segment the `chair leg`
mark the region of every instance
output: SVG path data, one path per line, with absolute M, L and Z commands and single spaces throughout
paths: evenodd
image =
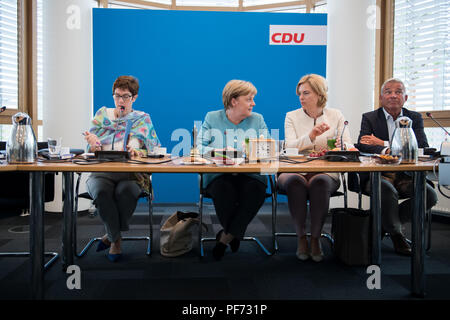
M 203 196 L 200 192 L 199 207 L 199 240 L 198 238 L 199 246 L 199 250 L 200 256 L 198 257 L 202 258 L 205 256 L 203 243 L 205 242 L 212 241 L 216 241 L 216 237 L 203 237 L 202 234 L 203 211 Z M 257 237 L 245 237 L 241 240 L 244 241 L 255 241 L 264 252 L 266 255 L 271 256 L 273 253 L 268 250 L 261 242 Z
M 426 229 L 427 235 L 427 240 L 425 249 L 427 253 L 431 248 L 431 240 L 432 222 L 432 214 L 431 209 L 430 209 L 426 211 L 427 225 Z
M 153 242 L 153 211 L 152 194 L 150 193 L 148 197 L 148 204 L 149 208 L 148 209 L 149 217 L 148 215 L 149 223 L 149 237 L 147 251 L 147 256 L 149 256 L 152 254 Z
M 198 241 L 200 258 L 204 258 L 204 254 L 203 241 L 206 241 L 206 237 L 205 240 L 202 235 L 203 215 L 203 196 L 200 192 L 199 203 L 199 228 Z
M 135 241 L 144 240 L 148 242 L 147 246 L 146 255 L 149 256 L 152 254 L 153 238 L 153 215 L 152 196 L 151 194 L 146 197 L 149 203 L 148 213 L 149 225 L 149 236 L 137 236 L 123 237 L 121 241 Z M 101 237 L 92 238 L 81 251 L 79 254 L 77 251 L 77 224 L 76 219 L 78 215 L 77 209 L 78 201 L 78 197 L 76 199 L 74 214 L 75 216 L 73 228 L 73 243 L 75 256 L 79 258 L 83 257 L 96 241 L 101 241 Z
M 297 234 L 294 232 L 276 232 L 276 216 L 277 212 L 276 210 L 271 214 L 273 214 L 273 218 L 272 219 L 273 223 L 272 227 L 273 233 L 274 253 L 279 250 L 277 239 L 277 237 L 297 237 Z M 334 244 L 334 240 L 331 234 L 323 232 L 322 232 L 320 237 L 323 238 L 327 239 L 332 247 Z M 309 237 L 312 235 L 309 233 L 305 234 Z M 309 203 L 308 205 L 308 212 L 309 210 Z
M 44 271 L 47 271 L 59 257 L 59 254 L 56 252 L 45 252 L 44 254 L 45 256 L 49 256 L 53 257 L 44 265 Z M 1 252 L 0 255 L 0 257 L 28 257 L 30 256 L 30 252 Z

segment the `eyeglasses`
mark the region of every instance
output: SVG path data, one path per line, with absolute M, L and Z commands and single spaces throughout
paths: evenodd
M 114 99 L 119 100 L 122 98 L 125 102 L 130 100 L 132 97 L 132 95 L 126 94 L 125 95 L 113 94 Z

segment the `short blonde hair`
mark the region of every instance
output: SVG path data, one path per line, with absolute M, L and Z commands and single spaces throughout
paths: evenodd
M 309 74 L 304 76 L 299 80 L 299 81 L 296 88 L 296 94 L 300 96 L 299 89 L 300 85 L 307 83 L 311 86 L 312 90 L 319 96 L 318 105 L 319 107 L 324 108 L 326 105 L 327 99 L 327 90 L 328 92 L 327 82 L 325 78 L 319 75 L 315 74 Z
M 225 110 L 232 108 L 231 102 L 233 98 L 237 98 L 240 96 L 244 96 L 250 94 L 256 95 L 257 91 L 254 85 L 250 82 L 242 80 L 230 80 L 225 86 L 223 90 L 222 97 Z

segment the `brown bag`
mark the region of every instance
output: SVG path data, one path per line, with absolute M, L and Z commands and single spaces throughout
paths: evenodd
M 186 212 L 177 211 L 168 218 L 162 226 L 160 230 L 160 251 L 163 256 L 172 257 L 179 256 L 188 252 L 192 249 L 193 241 L 192 227 L 199 224 L 198 213 L 192 212 Z

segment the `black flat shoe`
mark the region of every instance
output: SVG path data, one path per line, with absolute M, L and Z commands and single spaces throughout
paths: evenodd
M 240 244 L 240 240 L 237 238 L 233 238 L 233 239 L 229 244 L 232 252 L 237 252 L 239 248 Z
M 224 232 L 224 229 L 220 230 L 216 235 L 216 241 L 219 241 L 222 233 Z
M 215 246 L 212 251 L 213 256 L 215 260 L 219 261 L 224 255 L 227 247 L 228 246 L 223 243 L 219 241 L 218 240 Z
M 233 239 L 229 244 L 232 252 L 237 252 L 239 248 L 240 244 L 240 240 L 237 238 L 233 238 Z M 219 231 L 216 236 L 216 241 L 219 241 L 222 233 L 225 231 L 223 229 Z

